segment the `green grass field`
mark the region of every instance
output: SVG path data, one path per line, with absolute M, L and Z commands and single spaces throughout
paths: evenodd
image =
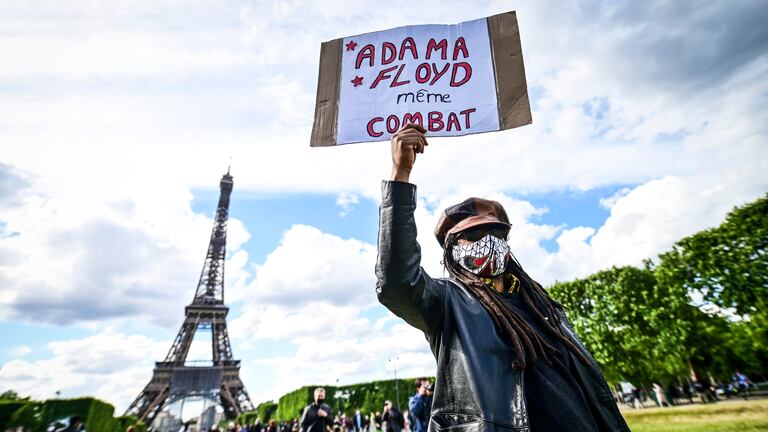
M 633 432 L 661 431 L 680 432 L 729 432 L 768 431 L 768 399 L 746 401 L 742 400 L 724 401 L 716 404 L 700 405 L 702 404 L 680 406 L 667 408 L 654 408 L 634 410 L 630 409 L 621 411 Z

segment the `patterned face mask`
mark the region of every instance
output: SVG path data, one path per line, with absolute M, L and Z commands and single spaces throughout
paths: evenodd
M 453 258 L 459 265 L 471 273 L 483 277 L 492 277 L 503 273 L 505 266 L 507 256 L 510 250 L 506 241 L 489 234 L 476 241 L 469 244 L 453 246 L 452 252 Z

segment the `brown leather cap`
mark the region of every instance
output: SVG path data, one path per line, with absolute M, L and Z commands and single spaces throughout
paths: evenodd
M 493 225 L 503 227 L 508 232 L 511 227 L 507 214 L 501 204 L 495 201 L 473 197 L 467 199 L 461 203 L 446 208 L 440 218 L 435 229 L 435 235 L 441 247 L 445 248 L 445 241 L 447 236 L 475 227 L 482 225 Z

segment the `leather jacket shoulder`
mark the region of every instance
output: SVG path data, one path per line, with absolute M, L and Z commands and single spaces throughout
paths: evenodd
M 378 299 L 383 305 L 410 324 L 423 331 L 437 362 L 437 370 L 429 432 L 512 431 L 529 431 L 529 424 L 525 398 L 523 376 L 514 350 L 506 344 L 487 312 L 462 284 L 452 279 L 432 278 L 419 266 L 421 257 L 414 216 L 416 204 L 416 186 L 408 183 L 384 181 L 382 185 L 382 197 L 378 243 L 378 256 L 376 268 Z M 581 364 L 582 379 L 586 380 L 588 397 L 600 405 L 597 422 L 601 430 L 622 431 L 629 430 L 619 412 L 611 393 L 594 360 L 589 356 L 593 364 L 592 369 Z M 584 352 L 588 355 L 562 313 L 561 325 Z

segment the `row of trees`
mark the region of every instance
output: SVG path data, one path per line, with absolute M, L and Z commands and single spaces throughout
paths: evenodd
M 549 288 L 550 293 L 564 305 L 575 329 L 600 365 L 608 380 L 615 383 L 624 379 L 638 384 L 675 382 L 694 373 L 701 378 L 727 379 L 736 369 L 761 379 L 766 379 L 768 363 L 768 207 L 768 196 L 730 212 L 720 226 L 700 232 L 676 242 L 672 250 L 660 255 L 656 261 L 646 261 L 642 268 L 628 267 L 612 268 L 572 282 L 557 283 Z

